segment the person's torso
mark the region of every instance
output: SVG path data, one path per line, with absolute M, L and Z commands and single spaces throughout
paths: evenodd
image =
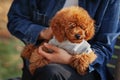
M 65 1 L 66 0 L 35 0 L 37 1 L 33 0 L 32 0 L 30 4 L 30 6 L 32 6 L 31 12 L 32 10 L 32 13 L 31 17 L 32 15 L 32 20 L 36 23 L 41 24 L 48 27 L 49 25 L 50 19 L 54 16 L 56 12 L 64 7 Z M 78 5 L 82 7 L 87 10 L 89 14 L 95 21 L 96 29 L 95 27 L 96 31 L 95 29 L 96 33 L 98 31 L 101 24 L 101 22 L 103 18 L 103 17 L 105 14 L 105 12 L 109 2 L 109 0 L 91 0 L 93 1 L 89 0 L 78 0 Z
M 32 14 L 31 15 L 32 17 L 31 18 L 33 22 L 39 24 L 43 25 L 47 27 L 49 26 L 50 19 L 54 16 L 56 12 L 63 8 L 65 3 L 65 0 L 31 0 L 30 3 L 31 8 L 32 6 L 31 10 Z M 87 10 L 89 14 L 95 21 L 95 26 L 96 24 L 95 29 L 96 33 L 98 32 L 102 22 L 103 16 L 104 18 L 105 12 L 106 10 L 110 0 L 79 0 L 78 2 L 79 6 L 80 6 Z M 99 75 L 102 75 L 102 79 L 105 80 L 106 80 L 105 77 L 105 73 L 104 71 L 99 73 L 101 74 Z M 100 69 L 102 69 L 101 67 L 99 70 L 101 71 Z

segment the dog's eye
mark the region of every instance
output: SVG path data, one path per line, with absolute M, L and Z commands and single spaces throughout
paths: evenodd
M 85 27 L 84 26 L 80 26 L 81 29 L 85 29 Z

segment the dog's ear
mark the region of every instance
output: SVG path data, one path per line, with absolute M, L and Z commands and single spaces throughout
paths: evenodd
M 95 32 L 94 22 L 96 22 L 94 20 L 90 18 L 87 23 L 86 26 L 88 26 L 85 30 L 85 40 L 89 40 L 94 36 Z
M 59 17 L 55 17 L 51 20 L 50 25 L 50 26 L 53 32 L 53 37 L 54 35 L 56 39 L 60 42 L 64 41 L 65 39 L 65 29 L 64 31 L 65 27 L 64 29 L 63 24 L 64 24 L 62 19 Z

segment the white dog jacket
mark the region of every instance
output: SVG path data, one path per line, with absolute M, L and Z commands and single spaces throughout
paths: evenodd
M 65 50 L 71 54 L 75 54 L 88 53 L 92 51 L 92 50 L 89 43 L 85 40 L 84 40 L 80 43 L 71 43 L 71 42 L 67 40 L 63 42 L 59 43 L 61 42 L 59 42 L 54 38 L 50 40 L 49 43 L 50 44 L 54 45 Z

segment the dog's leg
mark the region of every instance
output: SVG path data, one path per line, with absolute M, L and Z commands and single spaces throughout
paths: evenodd
M 34 45 L 30 44 L 31 45 L 26 45 L 23 50 L 21 54 L 21 57 L 29 60 L 30 57 L 32 53 L 35 49 L 36 47 Z
M 70 65 L 76 69 L 78 73 L 82 75 L 86 74 L 88 69 L 89 65 L 90 64 L 97 58 L 96 54 L 93 53 L 95 52 L 92 52 L 88 54 L 87 53 L 83 53 L 78 55 L 73 55 L 73 58 L 72 56 Z
M 48 60 L 47 60 L 42 56 L 38 53 L 38 49 L 35 49 L 34 52 L 33 51 L 29 60 L 30 62 L 29 70 L 30 69 L 31 74 L 33 74 L 36 69 L 40 67 L 42 67 L 48 64 Z

